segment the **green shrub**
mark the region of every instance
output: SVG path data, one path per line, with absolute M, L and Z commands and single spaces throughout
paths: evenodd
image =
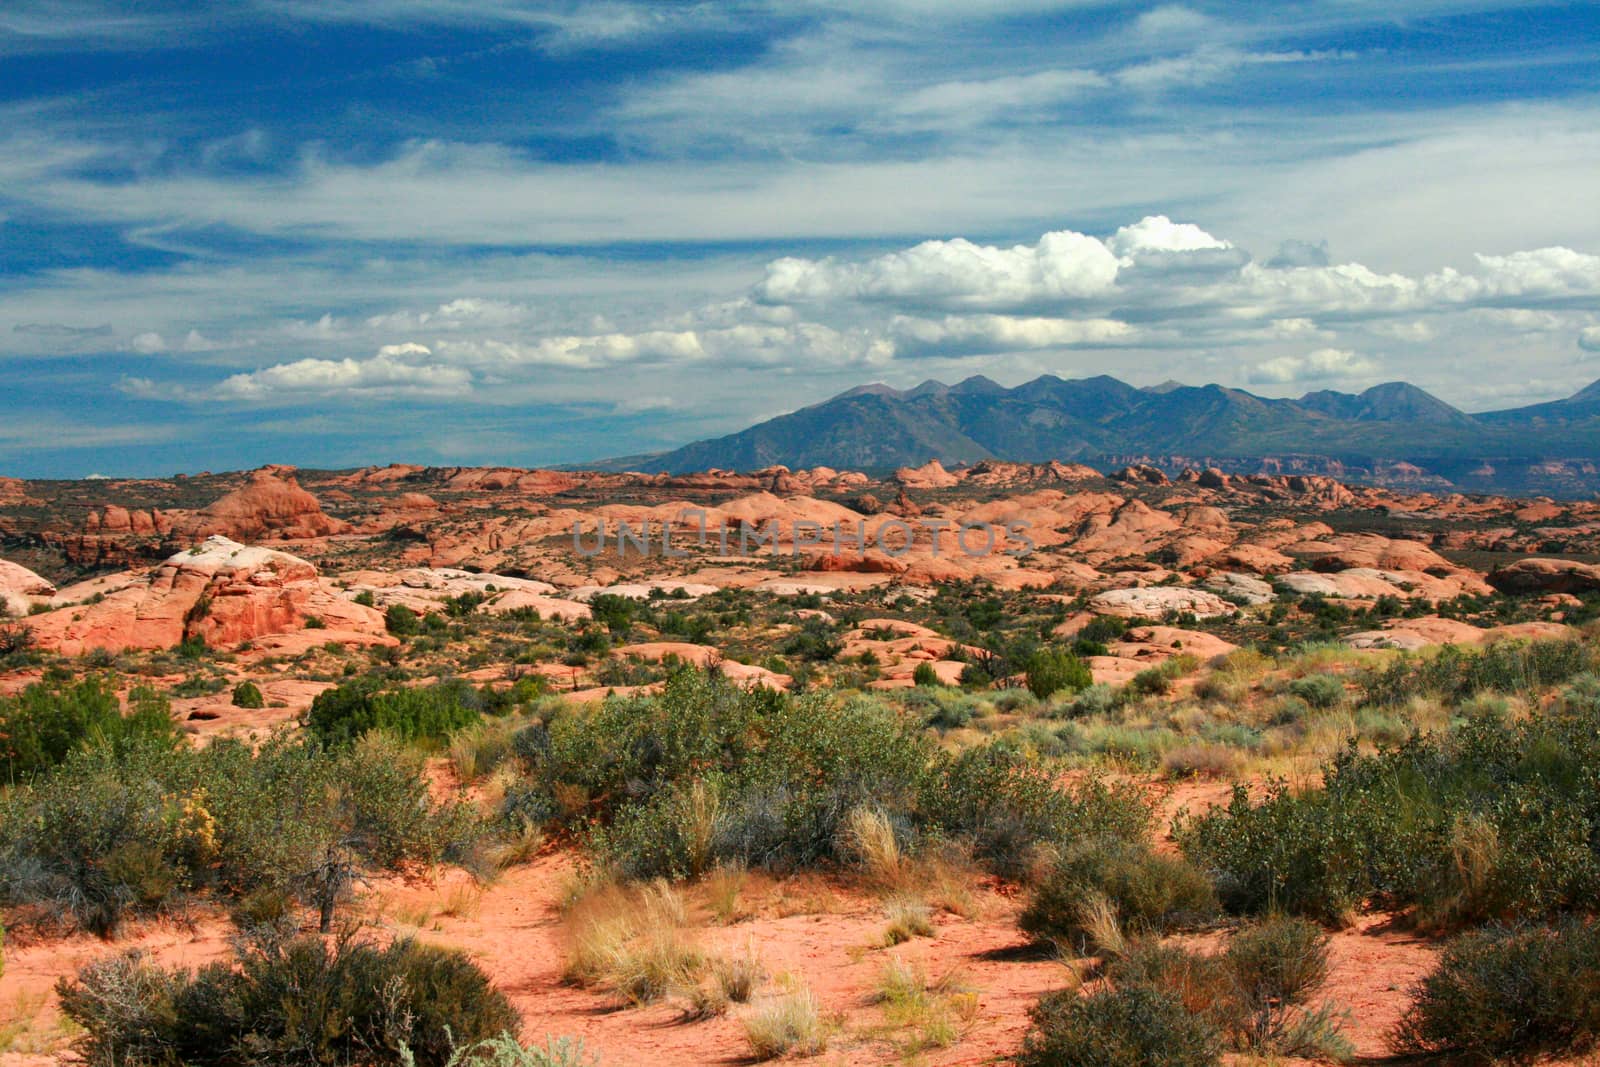
M 1325 978 L 1327 966 L 1326 937 L 1319 928 L 1302 920 L 1271 918 L 1237 933 L 1224 953 L 1204 954 L 1151 939 L 1137 941 L 1111 963 L 1108 974 L 1115 987 L 1125 989 L 1144 988 L 1174 998 L 1188 1013 L 1209 1023 L 1232 1049 L 1272 1059 L 1294 1057 L 1343 1062 L 1353 1051 L 1341 1032 L 1340 1015 L 1331 1005 L 1309 1006 L 1308 996 Z
M 921 687 L 934 687 L 942 684 L 937 672 L 930 662 L 922 662 L 917 665 L 913 673 L 913 685 Z
M 385 623 L 387 632 L 398 637 L 406 637 L 416 634 L 419 629 L 419 620 L 416 612 L 402 604 L 393 604 L 385 611 Z
M 1502 640 L 1475 651 L 1448 644 L 1431 656 L 1402 656 L 1394 659 L 1383 669 L 1369 671 L 1362 681 L 1366 703 L 1388 706 L 1403 705 L 1417 695 L 1433 695 L 1451 702 L 1460 702 L 1481 692 L 1533 692 L 1565 682 L 1593 668 L 1595 659 L 1587 647 L 1577 640 L 1523 642 Z
M 150 742 L 170 748 L 178 744 L 182 734 L 171 716 L 165 697 L 145 687 L 130 692 L 128 715 L 123 715 L 114 689 L 106 680 L 90 677 L 70 687 L 56 682 L 36 682 L 15 697 L 0 697 L 0 782 L 21 782 L 59 766 L 73 753 L 105 746 L 117 751 Z
M 242 898 L 264 889 L 322 906 L 337 901 L 361 866 L 392 867 L 407 859 L 433 862 L 462 853 L 479 834 L 468 808 L 432 804 L 420 758 L 376 737 L 337 754 L 280 735 L 255 749 L 237 741 L 221 739 L 198 751 L 146 743 L 120 752 L 104 748 L 71 756 L 57 771 L 26 786 L 0 794 L 0 902 L 37 909 L 43 921 L 69 921 L 100 933 L 112 933 L 128 914 L 163 910 L 191 893 L 209 891 Z
M 1324 770 L 1324 787 L 1294 794 L 1278 783 L 1255 805 L 1241 789 L 1232 801 L 1179 829 L 1186 854 L 1214 876 L 1225 905 L 1239 911 L 1283 910 L 1335 920 L 1365 902 L 1397 908 L 1418 906 L 1426 920 L 1444 923 L 1535 918 L 1587 907 L 1600 885 L 1600 775 L 1600 697 L 1585 683 L 1570 687 L 1555 704 L 1512 724 L 1490 706 L 1443 735 L 1413 737 L 1398 746 L 1367 755 L 1346 749 Z
M 1323 673 L 1310 675 L 1290 681 L 1285 688 L 1286 692 L 1300 699 L 1313 708 L 1325 709 L 1334 707 L 1344 699 L 1345 689 L 1343 681 L 1335 675 Z
M 330 944 L 316 938 L 283 939 L 268 936 L 240 949 L 234 964 L 213 964 L 196 972 L 160 970 L 136 953 L 107 958 L 86 966 L 74 981 L 63 979 L 57 987 L 64 1013 L 85 1030 L 77 1050 L 90 1067 L 178 1063 L 198 1067 L 262 1064 L 319 1067 L 351 1063 L 447 1065 L 457 1044 L 473 1044 L 516 1029 L 519 1017 L 482 971 L 461 952 L 402 940 L 381 948 L 343 936 Z
M 231 700 L 233 706 L 245 709 L 260 709 L 265 707 L 265 702 L 263 694 L 257 685 L 250 681 L 242 681 L 233 688 Z
M 1104 991 L 1083 998 L 1075 990 L 1048 994 L 1030 1012 L 1031 1025 L 1016 1060 L 1020 1067 L 1203 1067 L 1221 1062 L 1222 1036 L 1208 1020 L 1188 1012 L 1177 998 L 1144 985 Z
M 1037 698 L 1044 699 L 1060 691 L 1076 692 L 1093 684 L 1093 679 L 1088 666 L 1073 653 L 1063 650 L 1047 650 L 1041 649 L 1028 658 L 1026 665 L 1026 682 L 1028 690 Z
M 1018 922 L 1023 930 L 1036 939 L 1062 942 L 1088 949 L 1092 932 L 1086 925 L 1085 905 L 1102 898 L 1114 905 L 1117 915 L 1130 930 L 1140 933 L 1160 933 L 1188 926 L 1217 914 L 1217 900 L 1208 880 L 1183 858 L 1157 855 L 1145 843 L 1114 839 L 1096 839 L 1069 848 L 1039 884 Z
M 1308 993 L 1326 980 L 1328 965 L 1327 935 L 1318 925 L 1303 919 L 1277 916 L 1270 916 L 1256 924 L 1245 928 L 1231 939 L 1226 950 L 1226 958 L 1251 1003 L 1258 1005 L 1275 1003 L 1294 1004 L 1302 1002 Z
M 1413 1004 L 1399 1029 L 1395 1044 L 1404 1052 L 1458 1054 L 1483 1062 L 1527 1061 L 1542 1053 L 1565 1055 L 1590 1051 L 1600 1038 L 1600 927 L 1589 921 L 1569 919 L 1554 927 L 1493 927 L 1461 935 L 1446 947 L 1435 969 L 1413 989 Z
M 925 776 L 917 808 L 931 829 L 966 842 L 975 857 L 1003 876 L 1020 879 L 1029 873 L 1041 846 L 1056 846 L 1101 837 L 1141 841 L 1147 836 L 1152 812 L 1145 797 L 1133 786 L 1111 786 L 1095 778 L 1067 790 L 1056 784 L 1052 773 L 1005 740 L 963 750 L 957 757 L 941 756 Z
M 446 681 L 429 687 L 384 689 L 376 678 L 361 678 L 317 695 L 306 715 L 304 723 L 309 733 L 327 745 L 347 745 L 370 731 L 380 730 L 405 740 L 443 742 L 455 731 L 478 722 L 482 709 L 492 700 L 462 681 Z
M 527 780 L 508 794 L 508 813 L 525 820 L 553 816 L 587 833 L 589 844 L 601 857 L 632 877 L 684 875 L 707 863 L 728 862 L 754 867 L 789 868 L 839 860 L 843 817 L 863 804 L 881 809 L 902 832 L 909 847 L 931 838 L 958 838 L 970 844 L 976 857 L 997 871 L 1024 874 L 1037 847 L 1094 833 L 1143 834 L 1150 812 L 1133 789 L 1110 789 L 1097 781 L 1062 790 L 1048 771 L 1015 745 L 996 743 L 951 756 L 937 751 L 915 721 L 875 698 L 813 693 L 797 697 L 761 689 L 745 689 L 706 672 L 679 667 L 658 694 L 608 699 L 596 708 L 572 711 L 517 733 L 511 744 L 528 769 Z M 915 697 L 945 701 L 946 692 Z
M 524 1046 L 509 1032 L 493 1038 L 458 1049 L 446 1067 L 599 1067 L 599 1057 L 587 1050 L 581 1040 L 564 1037 L 547 1036 L 542 1045 Z

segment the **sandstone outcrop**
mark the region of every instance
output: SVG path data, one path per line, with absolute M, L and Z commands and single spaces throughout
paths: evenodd
M 172 527 L 180 536 L 201 538 L 219 536 L 233 540 L 304 539 L 327 537 L 349 531 L 348 524 L 325 514 L 316 498 L 300 486 L 289 468 L 264 468 L 253 473 L 249 484 L 224 496 L 201 510 L 174 522 Z
M 247 546 L 219 536 L 175 556 L 96 602 L 64 607 L 33 617 L 29 622 L 40 645 L 71 656 L 89 650 L 162 649 L 196 637 L 215 647 L 230 647 L 268 635 L 316 627 L 319 642 L 391 643 L 380 612 L 352 602 L 319 577 L 316 567 L 301 558 L 267 548 Z

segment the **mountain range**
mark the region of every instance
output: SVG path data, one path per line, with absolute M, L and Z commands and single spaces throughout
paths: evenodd
M 1230 472 L 1289 471 L 1332 474 L 1350 481 L 1472 491 L 1578 497 L 1600 492 L 1600 381 L 1561 401 L 1469 415 L 1405 381 L 1382 384 L 1355 395 L 1324 389 L 1293 399 L 1268 398 L 1220 385 L 1191 386 L 1172 382 L 1140 389 L 1109 376 L 1067 380 L 1048 374 L 1011 389 L 978 375 L 951 386 L 931 380 L 904 391 L 881 384 L 866 385 L 730 435 L 651 455 L 626 457 L 585 465 L 596 469 L 661 471 L 677 474 L 714 468 L 751 470 L 778 465 L 883 471 L 937 459 L 948 466 L 992 459 L 1021 462 L 1074 461 L 1108 469 L 1139 461 L 1167 468 L 1217 467 Z

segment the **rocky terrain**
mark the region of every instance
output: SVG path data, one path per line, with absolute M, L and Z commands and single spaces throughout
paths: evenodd
M 1369 706 L 1366 695 L 1405 653 L 1571 645 L 1600 613 L 1600 503 L 1389 489 L 1304 473 L 1244 474 L 1129 463 L 1107 475 L 1077 463 L 925 462 L 880 476 L 825 467 L 658 474 L 400 466 L 329 472 L 278 467 L 162 480 L 0 483 L 0 699 L 78 680 L 103 679 L 129 712 L 157 696 L 194 747 L 302 732 L 318 696 L 366 681 L 512 702 L 509 723 L 547 725 L 616 697 L 657 695 L 684 666 L 708 671 L 742 690 L 880 700 L 956 753 L 1002 738 L 1067 784 L 1105 773 L 1149 799 L 1160 854 L 1179 854 L 1183 819 L 1227 803 L 1233 781 L 1258 799 L 1274 778 L 1313 782 L 1352 738 L 1366 751 L 1454 721 L 1443 698 Z M 931 857 L 890 891 L 839 867 L 741 872 L 734 918 L 711 876 L 685 884 L 686 927 L 714 953 L 734 955 L 757 943 L 777 989 L 804 982 L 831 1012 L 832 1062 L 982 1063 L 1016 1052 L 1033 1003 L 1071 973 L 1017 932 L 1033 875 Z M 374 873 L 349 906 L 376 930 L 464 947 L 510 995 L 528 1035 L 576 1034 L 609 1063 L 734 1061 L 745 1055 L 739 1011 L 690 1024 L 675 1000 L 628 1009 L 572 980 L 561 960 L 578 936 L 571 908 L 593 871 L 583 834 L 553 830 L 487 876 L 440 864 Z M 157 910 L 106 942 L 11 909 L 7 979 L 19 996 L 0 1018 L 0 1064 L 55 1063 L 70 1043 L 49 989 L 85 963 L 131 944 L 163 964 L 194 965 L 225 957 L 234 919 L 198 897 L 178 911 Z M 1332 926 L 1325 997 L 1351 1012 L 1344 1032 L 1361 1058 L 1384 1059 L 1415 982 L 1435 964 L 1442 941 L 1402 908 L 1373 905 Z M 936 914 L 937 933 L 913 937 L 894 959 L 962 979 L 938 1039 L 880 1005 L 881 926 L 910 885 Z M 474 771 L 487 726 L 421 747 L 430 792 L 498 813 L 515 792 L 508 766 Z M 1032 697 L 1038 648 L 1067 650 L 1088 672 L 1052 696 Z M 1215 927 L 1190 935 L 1202 948 L 1220 937 Z

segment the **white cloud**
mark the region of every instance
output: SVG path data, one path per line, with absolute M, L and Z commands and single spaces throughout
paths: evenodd
M 1137 223 L 1119 228 L 1107 243 L 1118 256 L 1130 259 L 1144 252 L 1183 252 L 1232 248 L 1231 242 L 1216 238 L 1198 226 L 1188 223 L 1175 223 L 1165 215 L 1145 217 Z
M 1014 308 L 1042 302 L 1061 303 L 1110 292 L 1119 269 L 1116 257 L 1101 241 L 1073 231 L 1057 231 L 1045 234 L 1036 245 L 1004 248 L 976 244 L 961 238 L 945 241 L 930 241 L 859 264 L 786 258 L 771 263 L 757 293 L 761 299 L 776 303 L 809 303 L 839 300 L 885 301 L 944 308 Z
M 1578 334 L 1577 343 L 1582 350 L 1593 352 L 1600 352 L 1600 326 L 1590 326 L 1582 329 Z
M 1287 384 L 1300 382 L 1366 378 L 1379 373 L 1380 368 L 1376 363 L 1351 351 L 1325 347 L 1302 356 L 1281 356 L 1258 364 L 1250 373 L 1250 381 L 1256 383 Z
M 129 343 L 131 350 L 137 353 L 146 355 L 162 353 L 168 348 L 162 336 L 156 332 L 150 331 L 140 333 L 134 336 Z
M 1079 320 L 995 315 L 947 316 L 938 320 L 901 316 L 895 318 L 890 327 L 900 346 L 910 351 L 918 349 L 987 352 L 1077 347 L 1102 347 L 1130 341 L 1136 333 L 1128 324 L 1110 319 L 1095 318 Z
M 968 126 L 991 120 L 1011 122 L 1033 117 L 1036 112 L 1057 106 L 1109 85 L 1109 79 L 1096 71 L 1080 69 L 1051 69 L 1023 75 L 1010 75 L 980 80 L 939 82 L 913 91 L 892 103 L 886 125 L 947 127 L 951 125 Z
M 363 360 L 303 359 L 229 377 L 211 392 L 216 399 L 255 402 L 335 398 L 348 395 L 381 395 L 446 396 L 464 394 L 471 386 L 471 373 L 461 368 L 423 361 L 432 354 L 425 346 L 408 343 L 383 347 L 376 356 Z
M 1118 83 L 1131 89 L 1148 92 L 1203 84 L 1215 81 L 1248 67 L 1353 59 L 1352 53 L 1331 51 L 1247 52 L 1225 48 L 1204 48 L 1179 56 L 1164 57 L 1135 64 L 1116 71 L 1115 78 Z

